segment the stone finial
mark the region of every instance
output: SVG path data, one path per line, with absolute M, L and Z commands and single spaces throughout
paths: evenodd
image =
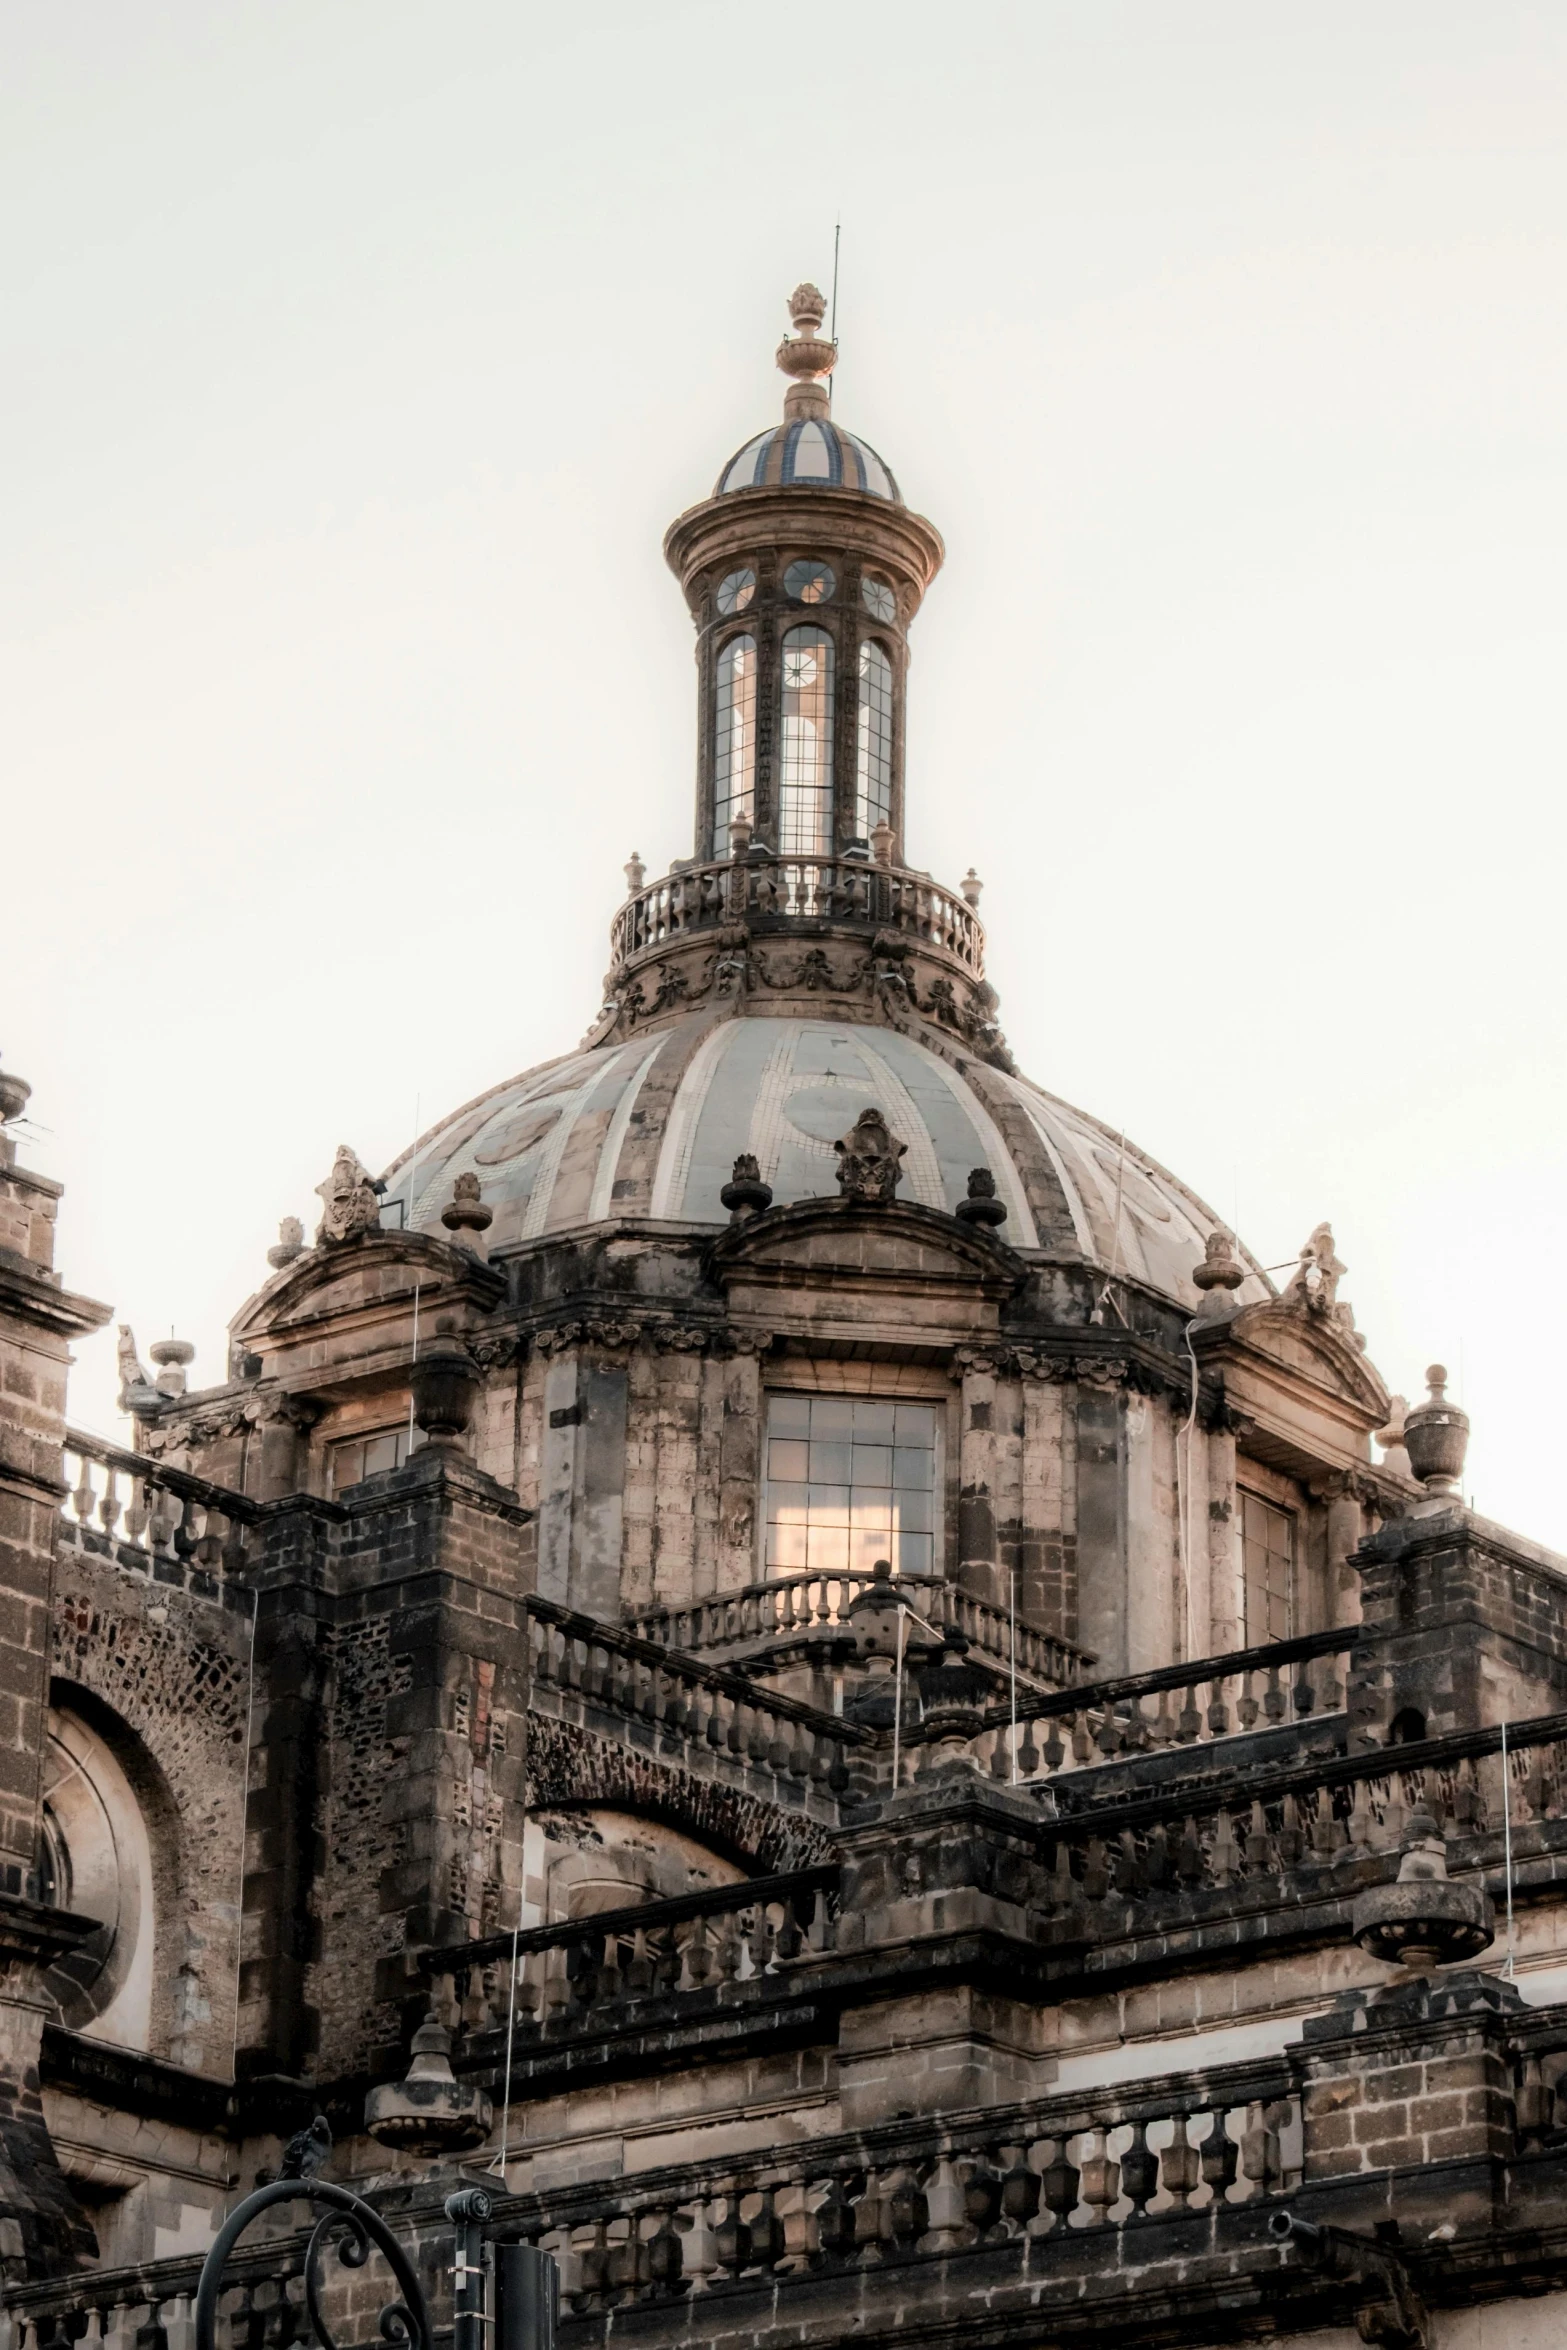
M 449 2062 L 451 2041 L 433 2009 L 412 2037 L 410 2071 L 400 2083 L 380 2085 L 367 2095 L 365 2110 L 365 2129 L 383 2145 L 424 2156 L 450 2155 L 479 2144 L 489 2135 L 492 2115 L 491 2099 L 478 2085 L 458 2083 Z
M 159 1367 L 155 1384 L 159 1394 L 170 1400 L 181 1398 L 186 1391 L 186 1369 L 195 1356 L 195 1346 L 190 1342 L 171 1337 L 154 1343 L 149 1348 L 150 1359 Z
M 891 1134 L 881 1110 L 872 1107 L 863 1110 L 850 1133 L 833 1144 L 839 1156 L 838 1181 L 842 1197 L 865 1202 L 888 1202 L 893 1198 L 902 1175 L 901 1162 L 908 1146 Z
M 824 298 L 816 286 L 805 281 L 793 291 L 788 304 L 794 333 L 781 340 L 776 355 L 777 366 L 792 380 L 783 405 L 786 418 L 825 418 L 829 412 L 828 380 L 838 357 L 836 342 L 822 337 L 820 331 L 827 307 Z
M 118 1408 L 122 1411 L 134 1411 L 158 1403 L 158 1391 L 139 1358 L 137 1346 L 131 1326 L 122 1323 L 117 1326 L 117 1360 L 119 1376 Z
M 482 1202 L 480 1181 L 476 1174 L 469 1172 L 456 1176 L 451 1200 L 442 1211 L 441 1221 L 457 1243 L 481 1258 L 487 1258 L 487 1244 L 484 1237 L 494 1218 L 494 1211 Z
M 305 1251 L 304 1228 L 301 1220 L 293 1215 L 280 1220 L 278 1242 L 267 1251 L 267 1263 L 276 1270 L 280 1270 L 292 1263 Z
M 1008 1211 L 1004 1202 L 998 1198 L 995 1176 L 987 1165 L 970 1170 L 967 1186 L 967 1195 L 954 1210 L 956 1218 L 968 1224 L 996 1229 L 1007 1219 Z
M 772 1204 L 773 1188 L 760 1178 L 759 1162 L 753 1154 L 742 1153 L 734 1160 L 731 1180 L 721 1188 L 720 1201 L 730 1212 L 731 1225 L 738 1225 L 765 1211 Z
M 742 807 L 731 820 L 729 827 L 729 845 L 731 857 L 742 861 L 748 854 L 753 837 L 754 827 L 750 814 Z
M 317 1244 L 337 1245 L 380 1229 L 379 1199 L 372 1178 L 349 1145 L 339 1146 L 329 1177 L 316 1191 L 323 1203 L 322 1219 L 317 1232 Z
M 1390 1474 L 1404 1478 L 1412 1478 L 1414 1474 L 1404 1442 L 1404 1429 L 1409 1407 L 1407 1400 L 1402 1394 L 1391 1397 L 1388 1423 L 1374 1433 L 1374 1440 L 1384 1451 L 1383 1466 Z
M 1424 1402 L 1406 1411 L 1403 1423 L 1404 1445 L 1412 1473 L 1426 1488 L 1427 1501 L 1417 1506 L 1417 1514 L 1444 1510 L 1461 1502 L 1461 1477 L 1466 1455 L 1470 1424 L 1468 1415 L 1446 1397 L 1447 1370 L 1436 1363 L 1427 1369 L 1428 1395 Z
M 1366 1890 L 1354 1903 L 1350 1931 L 1363 1950 L 1387 1963 L 1427 1974 L 1440 1965 L 1473 1958 L 1490 1944 L 1494 1935 L 1493 1905 L 1480 1885 L 1449 1880 L 1444 1840 L 1436 1820 L 1422 1808 L 1411 1814 L 1405 1829 L 1404 1850 L 1396 1882 Z
M 1234 1294 L 1247 1278 L 1246 1268 L 1236 1259 L 1232 1235 L 1221 1226 L 1206 1237 L 1204 1258 L 1194 1267 L 1191 1277 L 1194 1285 L 1204 1295 L 1195 1320 L 1208 1323 L 1227 1318 L 1236 1311 L 1237 1302 Z
M 961 894 L 964 900 L 971 909 L 977 910 L 984 886 L 973 865 L 967 871 L 959 885 Z
M 883 816 L 872 830 L 870 840 L 874 864 L 884 869 L 891 867 L 894 836 L 893 829 L 889 821 Z
M 21 1116 L 31 1095 L 31 1088 L 28 1083 L 10 1072 L 0 1071 L 0 1167 L 12 1167 L 16 1161 L 16 1141 L 2 1130 Z
M 623 869 L 629 895 L 634 896 L 641 890 L 646 876 L 646 867 L 638 852 L 634 850 Z

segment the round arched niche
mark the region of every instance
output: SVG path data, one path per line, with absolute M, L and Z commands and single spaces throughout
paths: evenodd
M 718 1886 L 744 1883 L 746 1871 L 707 1845 L 658 1819 L 607 1807 L 562 1807 L 540 1811 L 533 1822 L 543 1841 L 543 1872 L 546 1890 L 546 1922 L 559 1923 Z
M 147 1815 L 122 1754 L 131 1761 L 129 1731 L 122 1745 L 67 1698 L 59 1697 L 50 1709 L 43 1777 L 42 1893 L 51 1904 L 99 1921 L 93 1934 L 47 1971 L 45 1982 L 64 2024 L 85 2036 L 138 2051 L 150 2047 L 154 1982 L 155 1898 L 153 1851 Z

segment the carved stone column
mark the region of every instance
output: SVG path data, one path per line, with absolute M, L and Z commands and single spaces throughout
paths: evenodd
M 958 1545 L 957 1574 L 965 1588 L 996 1605 L 1006 1604 L 999 1555 L 996 1498 L 998 1462 L 997 1377 L 995 1361 L 987 1355 L 961 1350 L 955 1364 L 961 1376 L 959 1451 Z
M 1237 1510 L 1235 1433 L 1231 1424 L 1211 1429 L 1206 1440 L 1206 1526 L 1209 1602 L 1208 1653 L 1219 1655 L 1243 1645 L 1244 1605 Z

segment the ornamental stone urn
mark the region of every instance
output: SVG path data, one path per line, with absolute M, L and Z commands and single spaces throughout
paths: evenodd
M 1446 1397 L 1447 1370 L 1437 1363 L 1427 1369 L 1428 1395 L 1425 1401 L 1406 1412 L 1402 1429 L 1402 1440 L 1414 1477 L 1426 1486 L 1427 1502 L 1417 1506 L 1417 1512 L 1448 1508 L 1461 1501 L 1460 1481 L 1465 1459 L 1470 1425 L 1468 1416 Z
M 463 1347 L 439 1339 L 416 1362 L 411 1373 L 415 1418 L 428 1443 L 458 1453 L 466 1449 L 466 1433 L 471 1420 L 481 1378 L 478 1365 Z

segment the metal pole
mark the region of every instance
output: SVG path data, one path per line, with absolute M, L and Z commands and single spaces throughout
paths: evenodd
M 559 2270 L 554 2257 L 527 2243 L 505 2243 L 496 2246 L 498 2301 L 497 2350 L 554 2350 L 558 2320 Z
M 893 1767 L 893 1794 L 898 1791 L 900 1778 L 902 1697 L 903 1691 L 903 1663 L 907 1609 L 905 1604 L 899 1603 L 896 1648 Z
M 452 2273 L 454 2278 L 452 2350 L 482 2350 L 486 2320 L 481 2226 L 492 2215 L 492 2200 L 486 2189 L 474 2187 L 460 2190 L 445 2198 L 444 2213 L 454 2223 L 456 2257 Z
M 1510 1773 L 1508 1754 L 1508 1722 L 1504 1716 L 1501 1727 L 1501 1768 L 1503 1783 L 1504 1817 L 1504 1863 L 1506 1883 L 1507 1955 L 1503 1970 L 1504 1975 L 1511 1979 L 1515 1973 L 1514 1954 L 1514 1918 Z

